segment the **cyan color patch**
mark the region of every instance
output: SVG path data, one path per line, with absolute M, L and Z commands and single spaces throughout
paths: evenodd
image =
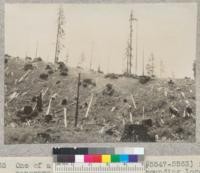
M 129 162 L 129 156 L 127 155 L 120 155 L 120 162 L 127 163 Z

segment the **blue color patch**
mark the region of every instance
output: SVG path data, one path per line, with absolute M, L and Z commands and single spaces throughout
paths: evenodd
M 138 155 L 129 155 L 129 162 L 138 162 Z
M 129 156 L 127 155 L 120 155 L 120 162 L 124 163 L 128 163 L 129 161 Z

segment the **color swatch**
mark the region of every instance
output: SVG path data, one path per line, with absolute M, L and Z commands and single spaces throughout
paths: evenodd
M 144 161 L 144 148 L 59 148 L 53 149 L 54 162 L 67 163 L 136 163 Z
M 140 147 L 125 147 L 123 148 L 53 148 L 53 155 L 60 155 L 58 154 L 65 155 L 79 155 L 96 154 L 127 154 L 140 155 L 144 155 L 144 148 Z

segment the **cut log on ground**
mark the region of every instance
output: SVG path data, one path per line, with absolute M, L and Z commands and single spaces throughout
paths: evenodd
M 10 103 L 11 102 L 19 96 L 19 93 L 15 91 L 16 92 L 14 92 L 9 96 L 9 100 L 8 103 Z
M 32 70 L 28 70 L 18 81 L 18 83 L 22 82 L 28 75 L 31 71 Z
M 131 95 L 131 99 L 133 103 L 135 109 L 137 109 L 136 103 L 132 94 Z
M 179 111 L 176 107 L 172 105 L 172 106 L 169 107 L 169 111 L 170 115 L 179 116 Z
M 185 97 L 185 93 L 183 92 L 181 92 L 181 95 L 184 99 Z
M 111 112 L 115 111 L 116 107 L 112 107 Z
M 44 97 L 49 89 L 50 88 L 45 88 L 47 89 L 43 91 L 45 92 L 42 92 L 42 99 Z
M 93 98 L 93 94 L 92 94 L 89 105 L 86 112 L 85 116 L 87 119 L 89 112 L 92 102 Z
M 46 113 L 46 115 L 49 115 L 51 107 L 52 100 L 52 96 L 49 102 L 48 107 Z

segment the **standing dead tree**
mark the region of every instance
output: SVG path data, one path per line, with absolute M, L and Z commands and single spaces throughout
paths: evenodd
M 127 67 L 126 72 L 129 76 L 132 72 L 132 67 L 133 63 L 132 65 L 133 59 L 133 22 L 136 21 L 137 23 L 137 19 L 133 17 L 133 12 L 131 11 L 129 20 L 130 24 L 130 30 L 128 42 L 126 51 L 127 61 Z M 137 57 L 137 53 L 136 51 L 136 55 Z M 137 64 L 136 67 L 137 69 Z M 137 50 L 137 47 L 136 48 Z
M 67 52 L 65 56 L 65 61 L 68 66 L 69 60 L 69 54 Z
M 93 53 L 94 49 L 94 45 L 93 41 L 91 47 L 91 51 L 90 60 L 89 69 L 92 70 L 93 62 Z
M 196 60 L 194 60 L 193 65 L 193 70 L 194 78 L 196 78 Z
M 85 63 L 86 59 L 86 57 L 84 53 L 85 52 L 82 52 L 79 59 L 77 66 L 78 67 L 84 68 Z
M 38 41 L 36 44 L 36 47 L 35 58 L 39 57 L 38 56 Z
M 160 78 L 162 78 L 165 72 L 165 66 L 163 61 L 161 59 L 160 62 Z
M 78 76 L 78 80 L 77 89 L 76 104 L 76 108 L 75 117 L 75 122 L 74 126 L 77 127 L 78 121 L 78 117 L 79 113 L 78 108 L 79 110 L 79 93 L 80 83 L 81 85 L 80 80 L 81 75 L 79 72 Z
M 126 53 L 126 72 L 128 75 L 130 70 L 128 69 L 130 68 L 129 64 L 130 64 L 129 62 L 130 58 L 129 60 L 130 54 L 129 56 L 130 52 L 129 54 L 130 48 L 129 50 L 130 45 L 129 47 L 130 42 L 128 40 L 127 44 Z
M 144 48 L 143 49 L 142 62 L 142 74 L 144 77 L 145 73 L 145 68 L 144 67 L 145 61 Z
M 64 45 L 62 43 L 62 39 L 64 38 L 65 34 L 64 28 L 65 20 L 64 11 L 61 5 L 58 12 L 57 28 L 56 46 L 55 53 L 55 58 L 54 62 L 57 63 L 59 62 L 59 56 L 62 49 L 63 47 L 64 49 Z
M 152 53 L 148 63 L 147 62 L 146 68 L 147 74 L 152 77 L 156 76 L 155 75 L 155 61 L 154 54 Z
M 133 12 L 131 11 L 130 17 L 129 22 L 130 20 L 130 39 L 129 40 L 130 42 L 128 46 L 129 46 L 129 65 L 128 63 L 129 68 L 129 72 L 127 73 L 131 74 L 132 62 L 133 55 L 132 52 L 133 48 L 132 43 L 132 39 L 133 35 L 132 37 L 133 33 L 133 20 L 134 20 L 133 16 Z
M 138 19 L 136 18 L 134 18 L 134 20 L 136 24 L 136 37 L 135 46 L 136 44 L 135 49 L 135 54 L 136 52 L 135 57 L 135 75 L 138 75 Z

